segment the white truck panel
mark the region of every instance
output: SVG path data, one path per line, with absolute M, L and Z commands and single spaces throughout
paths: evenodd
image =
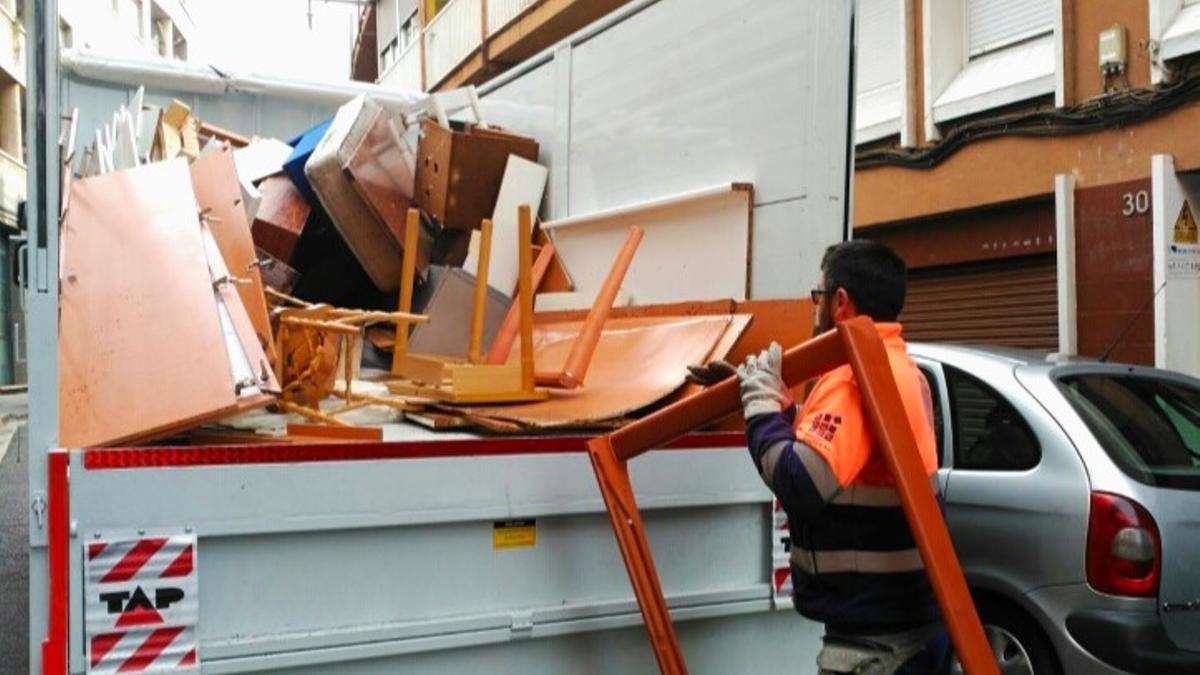
M 200 657 L 205 672 L 488 673 L 573 672 L 614 673 L 653 672 L 653 657 L 589 462 L 582 452 L 498 456 L 107 470 L 86 469 L 77 454 L 71 462 L 70 670 L 84 672 L 82 546 L 90 537 L 141 530 L 149 535 L 188 528 L 199 537 Z M 801 297 L 812 284 L 823 247 L 842 238 L 846 208 L 850 0 L 809 3 L 710 3 L 693 0 L 637 0 L 482 89 L 486 120 L 536 137 L 551 175 L 543 216 L 564 217 L 734 180 L 751 180 L 757 189 L 752 248 L 752 297 Z M 649 453 L 630 465 L 659 572 L 692 673 L 811 671 L 821 627 L 775 607 L 771 582 L 773 530 L 769 496 L 740 448 Z M 159 74 L 146 99 L 160 105 L 179 97 L 205 120 L 241 133 L 288 138 L 333 112 L 337 104 L 313 98 L 173 88 Z M 81 148 L 120 105 L 129 103 L 138 82 L 63 73 L 61 107 L 81 109 Z M 31 666 L 37 671 L 47 615 L 45 529 L 31 518 Z M 537 518 L 537 546 L 501 551 L 492 548 L 492 522 L 512 518 Z M 52 416 L 33 410 L 34 438 L 53 438 Z M 34 461 L 30 495 L 46 495 L 45 466 Z

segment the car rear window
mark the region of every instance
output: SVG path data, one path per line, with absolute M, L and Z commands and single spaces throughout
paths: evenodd
M 1143 483 L 1170 488 L 1200 490 L 1200 389 L 1165 379 L 1133 375 L 1087 374 L 1065 376 L 1058 379 L 1060 388 L 1108 454 L 1127 475 Z

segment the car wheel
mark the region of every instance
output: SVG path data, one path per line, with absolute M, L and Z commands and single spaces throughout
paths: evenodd
M 1032 619 L 1019 611 L 999 603 L 984 601 L 978 601 L 977 607 L 988 641 L 996 657 L 999 672 L 1003 675 L 1061 675 L 1062 671 L 1048 639 Z M 962 666 L 955 657 L 950 671 L 954 675 L 963 675 Z

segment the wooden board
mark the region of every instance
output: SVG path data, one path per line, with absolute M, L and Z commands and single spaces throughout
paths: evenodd
M 59 359 L 60 443 L 65 447 L 86 447 L 145 439 L 235 411 L 237 405 L 207 264 L 189 172 L 185 160 L 173 160 L 72 182 L 71 206 L 64 223 Z
M 242 194 L 232 152 L 228 145 L 222 144 L 220 148 L 199 158 L 192 163 L 190 171 L 196 199 L 201 210 L 209 212 L 213 217 L 208 219 L 207 226 L 219 248 L 226 267 L 232 276 L 249 281 L 236 284 L 237 294 L 252 325 L 259 344 L 259 350 L 265 353 L 270 364 L 276 364 L 277 358 L 261 274 L 256 264 L 257 256 L 242 201 Z
M 518 272 L 518 238 L 517 207 L 522 204 L 529 205 L 533 214 L 537 214 L 542 200 L 549 172 L 546 167 L 511 154 L 508 159 L 493 215 L 493 237 L 488 279 L 488 285 L 509 297 L 515 297 Z M 479 241 L 477 232 L 472 235 L 471 247 L 462 268 L 475 275 L 479 258 Z
M 720 187 L 581 216 L 543 223 L 570 274 L 576 290 L 588 297 L 594 297 L 609 269 L 613 255 L 619 250 L 629 226 L 641 226 L 646 230 L 637 257 L 622 285 L 636 304 L 643 304 L 726 298 L 745 300 L 749 286 L 749 251 L 754 190 L 747 184 L 727 184 Z
M 284 263 L 291 264 L 297 243 L 311 211 L 310 204 L 287 176 L 277 175 L 265 179 L 258 188 L 261 199 L 252 228 L 252 235 L 255 245 L 265 250 Z
M 292 151 L 292 147 L 277 139 L 268 138 L 254 141 L 247 146 L 239 148 L 233 151 L 237 171 L 240 178 L 251 183 L 256 183 L 265 178 L 282 172 L 282 165 L 290 155 Z
M 544 401 L 550 397 L 550 393 L 544 389 L 536 389 L 532 391 L 494 391 L 459 393 L 451 388 L 423 386 L 405 382 L 391 382 L 387 385 L 390 393 L 400 396 L 413 397 L 446 403 L 465 405 L 480 405 Z
M 519 405 L 475 408 L 462 411 L 474 419 L 491 419 L 520 424 L 527 428 L 554 428 L 589 427 L 607 423 L 657 402 L 684 385 L 687 364 L 704 361 L 732 322 L 730 315 L 687 317 L 649 317 L 609 320 L 596 349 L 585 386 L 578 390 L 553 391 L 547 401 Z M 537 365 L 549 371 L 561 370 L 580 327 L 578 322 L 539 326 L 534 339 Z M 509 360 L 520 358 L 514 348 Z

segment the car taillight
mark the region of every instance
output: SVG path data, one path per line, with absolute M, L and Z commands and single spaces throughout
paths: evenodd
M 1139 504 L 1125 497 L 1107 493 L 1093 492 L 1091 496 L 1091 507 L 1087 540 L 1087 556 L 1086 565 L 1088 582 L 1095 590 L 1116 595 L 1150 597 L 1157 596 L 1161 565 L 1161 546 L 1158 528 L 1150 513 Z

